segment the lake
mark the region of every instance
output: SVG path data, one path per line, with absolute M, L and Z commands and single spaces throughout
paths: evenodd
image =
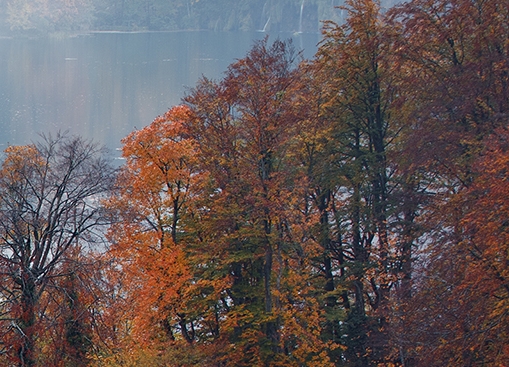
M 216 80 L 221 78 L 228 65 L 245 55 L 255 40 L 266 36 L 260 32 L 233 32 L 188 31 L 182 32 L 147 33 L 97 33 L 73 38 L 21 39 L 0 39 L 0 151 L 9 145 L 27 144 L 38 139 L 39 133 L 53 133 L 66 130 L 105 145 L 113 150 L 120 148 L 120 140 L 132 131 L 148 125 L 155 117 L 164 113 L 171 107 L 178 104 L 188 88 L 193 87 L 202 75 Z M 283 39 L 292 38 L 297 49 L 302 49 L 304 57 L 313 58 L 320 34 L 282 34 L 269 36 Z

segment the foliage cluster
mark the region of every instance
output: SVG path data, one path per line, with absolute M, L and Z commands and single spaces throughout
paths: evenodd
M 0 172 L 0 312 L 0 366 L 324 366 L 509 366 L 509 238 L 508 234 L 509 94 L 509 3 L 505 0 L 414 0 L 383 12 L 373 0 L 348 0 L 346 24 L 327 23 L 315 59 L 301 61 L 289 41 L 258 41 L 244 58 L 232 63 L 220 81 L 202 78 L 177 106 L 122 141 L 125 163 L 116 174 L 98 156 L 94 146 L 77 139 L 47 139 L 43 144 L 8 148 Z M 85 246 L 100 239 L 109 241 L 105 251 Z

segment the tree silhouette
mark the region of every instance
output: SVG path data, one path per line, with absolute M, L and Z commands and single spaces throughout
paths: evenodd
M 40 308 L 40 301 L 48 289 L 49 282 L 56 277 L 64 276 L 66 272 L 62 265 L 66 255 L 73 247 L 86 243 L 93 244 L 104 239 L 100 227 L 109 222 L 99 201 L 108 194 L 113 182 L 114 170 L 102 156 L 102 151 L 93 144 L 78 138 L 59 136 L 55 138 L 47 137 L 41 143 L 25 146 L 13 146 L 6 149 L 6 155 L 0 170 L 0 267 L 3 281 L 1 285 L 2 305 L 3 340 L 10 340 L 11 347 L 6 352 L 18 366 L 32 366 L 36 365 L 40 320 L 45 317 L 53 317 Z

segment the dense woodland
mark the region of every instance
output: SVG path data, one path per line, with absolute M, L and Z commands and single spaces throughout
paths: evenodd
M 8 147 L 0 171 L 0 366 L 233 366 L 356 366 L 509 366 L 509 2 L 505 0 L 413 0 L 382 13 L 376 1 L 348 0 L 346 24 L 326 23 L 315 59 L 301 60 L 289 41 L 257 41 L 245 57 L 231 64 L 221 80 L 202 79 L 177 106 L 123 140 L 124 166 L 114 170 L 98 147 L 75 136 L 47 136 L 34 145 Z
M 85 32 L 93 30 L 149 31 L 202 29 L 220 31 L 251 31 L 260 30 L 276 32 L 282 31 L 291 32 L 320 32 L 323 20 L 331 20 L 342 23 L 347 14 L 337 7 L 343 4 L 343 0 L 172 0 L 0 0 L 0 31 L 5 34 L 24 35 L 30 36 L 51 33 L 63 34 Z M 383 0 L 383 6 L 387 7 L 393 4 L 394 0 Z

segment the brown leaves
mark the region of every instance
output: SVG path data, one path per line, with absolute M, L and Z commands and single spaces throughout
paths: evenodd
M 506 364 L 507 286 L 507 235 L 506 132 L 499 132 L 499 139 L 485 139 L 507 120 L 507 9 L 490 0 L 484 2 L 419 0 L 401 5 L 388 21 L 376 1 L 348 1 L 349 18 L 345 26 L 327 25 L 316 61 L 296 67 L 292 45 L 278 41 L 269 47 L 267 40 L 257 42 L 248 55 L 230 66 L 224 79 L 216 82 L 203 78 L 178 107 L 123 140 L 126 164 L 119 180 L 119 192 L 109 201 L 119 219 L 110 233 L 119 282 L 128 283 L 123 314 L 111 316 L 126 320 L 125 340 L 139 342 L 136 358 L 174 365 L 327 365 L 336 364 L 441 365 Z M 185 360 L 178 360 L 178 353 L 189 355 Z

